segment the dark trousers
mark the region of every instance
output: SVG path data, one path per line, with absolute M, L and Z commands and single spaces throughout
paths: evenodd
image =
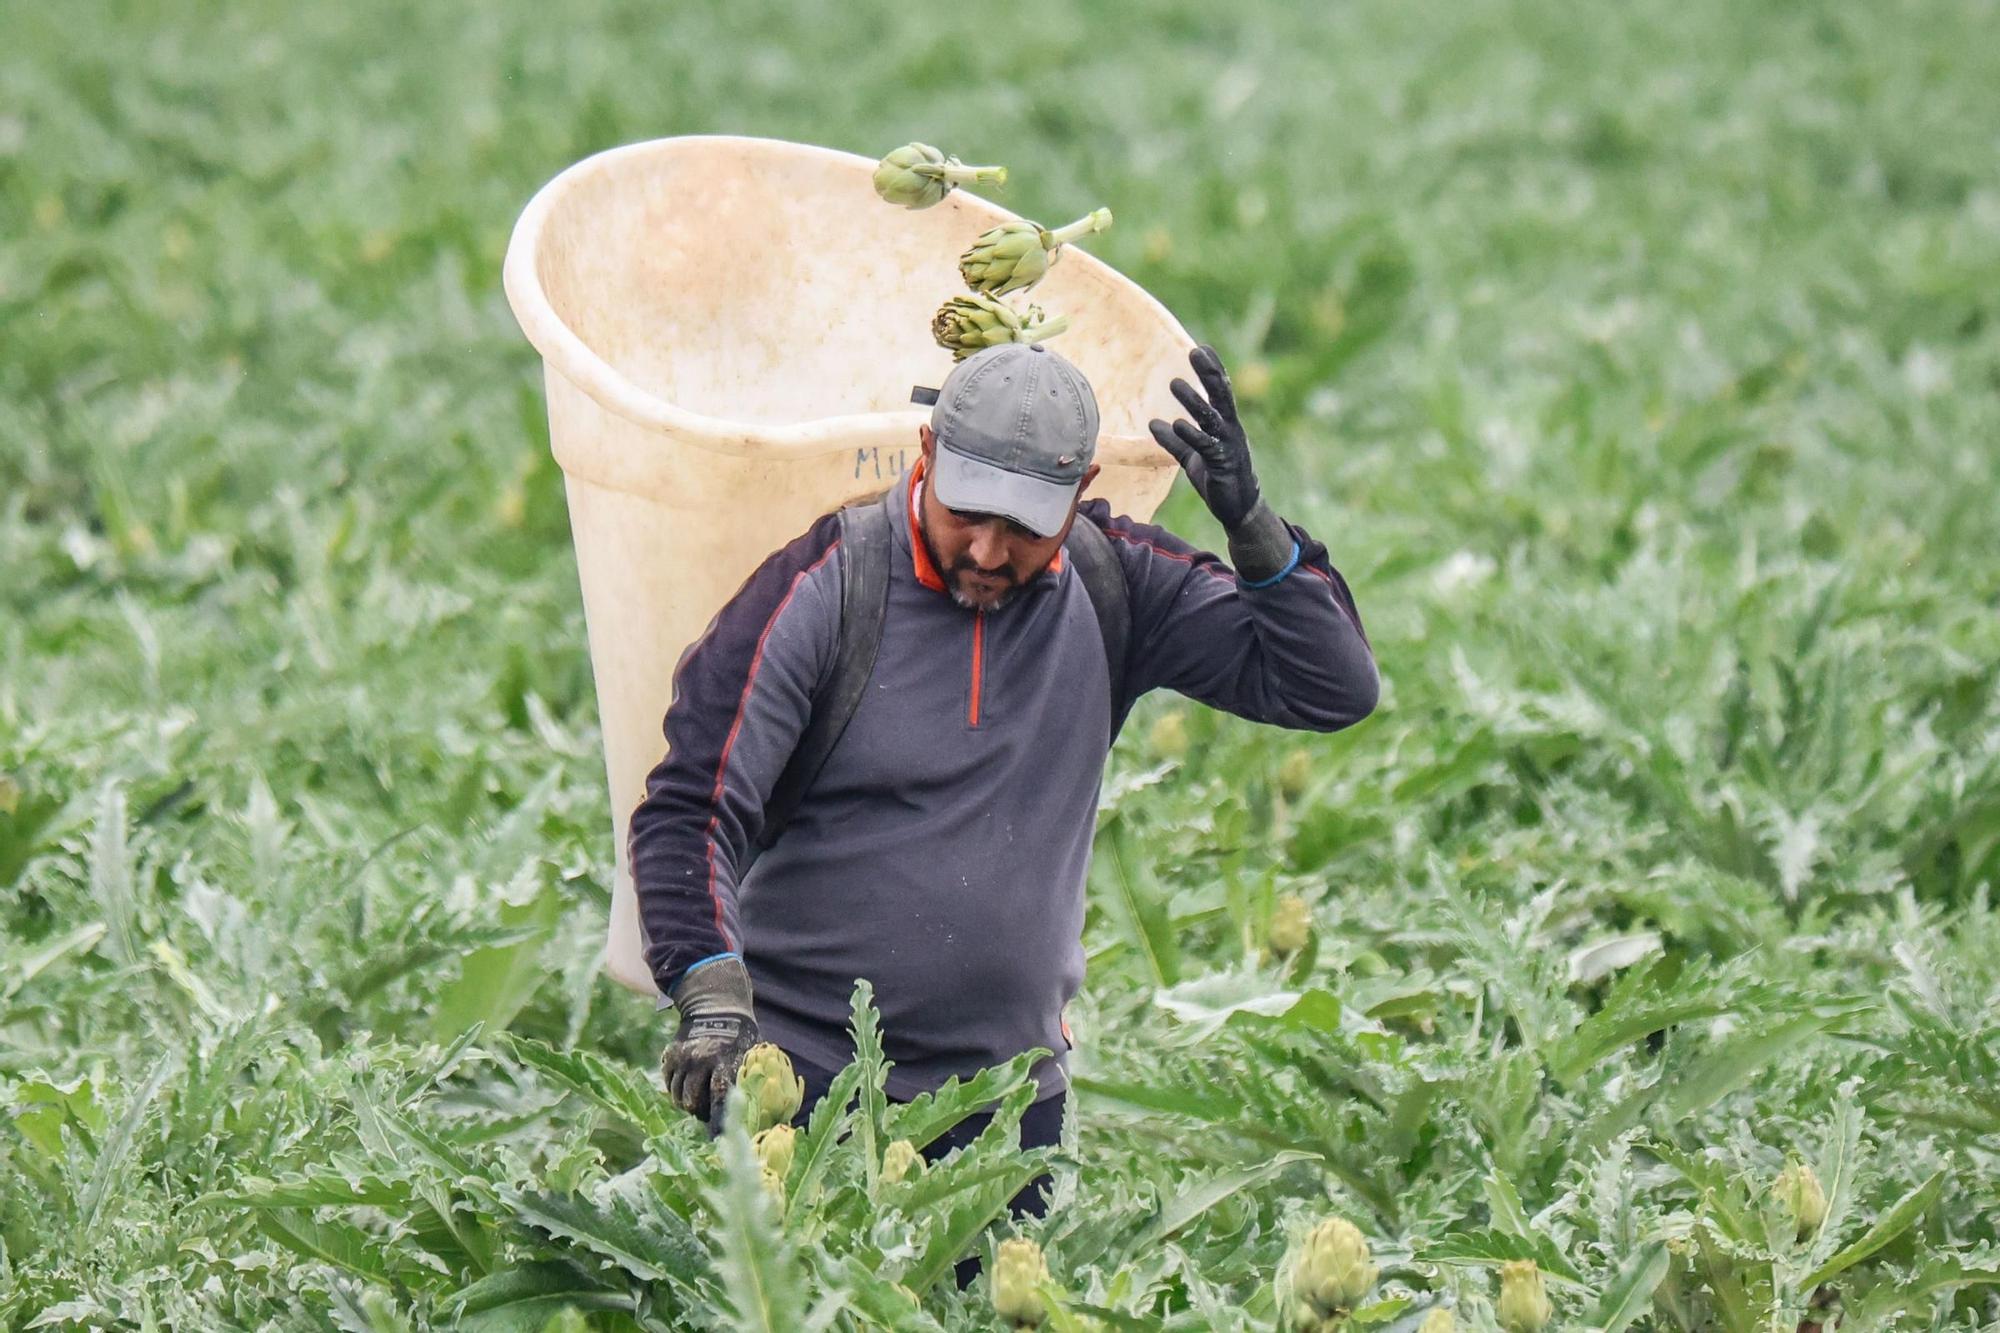
M 1023 1115 L 1019 1129 L 1019 1144 L 1024 1150 L 1060 1143 L 1067 1094 L 1060 1093 L 1033 1103 Z M 804 1080 L 805 1090 L 800 1110 L 791 1123 L 803 1129 L 814 1108 L 825 1095 L 838 1071 L 827 1070 L 787 1051 L 797 1075 Z M 966 1118 L 920 1151 L 925 1160 L 933 1163 L 954 1150 L 969 1145 L 991 1123 L 992 1112 L 980 1112 Z M 1044 1216 L 1048 1205 L 1046 1193 L 1053 1185 L 1052 1177 L 1045 1172 L 1019 1191 L 1008 1204 L 1012 1216 Z M 965 1289 L 981 1270 L 977 1256 L 961 1260 L 954 1269 L 959 1289 Z

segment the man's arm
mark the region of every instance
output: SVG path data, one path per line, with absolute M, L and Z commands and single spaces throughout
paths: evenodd
M 1282 521 L 1262 497 L 1226 373 L 1214 351 L 1205 345 L 1191 351 L 1190 360 L 1208 396 L 1176 378 L 1169 387 L 1194 420 L 1150 421 L 1151 434 L 1177 460 L 1226 533 L 1235 570 L 1158 527 L 1119 520 L 1104 523 L 1122 558 L 1133 597 L 1134 643 L 1126 680 L 1126 700 L 1162 685 L 1249 719 L 1324 732 L 1351 725 L 1374 710 L 1379 688 L 1377 669 L 1351 594 L 1322 545 L 1300 528 Z
M 1132 596 L 1133 630 L 1123 697 L 1129 701 L 1154 688 L 1170 688 L 1201 702 L 1252 720 L 1298 729 L 1334 731 L 1356 723 L 1373 711 L 1379 691 L 1376 666 L 1348 585 L 1329 561 L 1325 547 L 1296 525 L 1284 525 L 1288 553 L 1295 541 L 1299 553 L 1288 569 L 1263 581 L 1249 580 L 1211 553 L 1197 549 L 1164 528 L 1107 516 L 1103 524 L 1121 559 Z
M 646 794 L 629 818 L 628 851 L 652 975 L 663 996 L 670 1000 L 691 969 L 742 955 L 736 884 L 747 853 L 762 827 L 765 803 L 808 722 L 813 691 L 830 665 L 839 630 L 838 518 L 831 515 L 762 563 L 683 655 L 675 671 L 673 699 L 663 722 L 668 752 L 647 778 Z

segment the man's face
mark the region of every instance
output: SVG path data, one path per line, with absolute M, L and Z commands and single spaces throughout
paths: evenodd
M 1075 515 L 1075 500 L 1060 532 L 1044 538 L 1014 521 L 998 515 L 951 510 L 937 500 L 934 487 L 924 486 L 921 513 L 924 540 L 951 596 L 962 608 L 993 612 L 1011 602 L 1021 587 L 1043 571 L 1060 549 Z M 935 437 L 927 424 L 919 428 L 928 471 L 935 453 Z M 1094 463 L 1079 486 L 1078 499 L 1099 470 Z

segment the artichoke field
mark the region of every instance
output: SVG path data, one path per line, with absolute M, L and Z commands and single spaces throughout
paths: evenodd
M 1760 1333 L 1995 1329 L 2000 1303 L 2000 399 L 2000 49 L 1989 4 L 1871 6 L 1239 3 L 1225 16 L 1073 5 L 995 25 L 990 9 L 883 6 L 807 35 L 793 6 L 196 6 L 83 0 L 9 11 L 0 69 L 0 717 L 0 1329 L 1069 1330 Z M 613 854 L 584 618 L 537 365 L 498 292 L 506 228 L 534 187 L 585 152 L 664 133 L 768 133 L 871 153 L 919 132 L 979 163 L 1012 162 L 1021 213 L 1066 218 L 1087 190 L 1137 220 L 1088 240 L 1228 360 L 1271 501 L 1327 544 L 1355 591 L 1386 685 L 1375 717 L 1330 738 L 1252 726 L 1171 696 L 1145 699 L 1111 756 L 1088 895 L 1069 1130 L 1057 1147 L 1015 1150 L 1033 1053 L 913 1105 L 891 1103 L 871 991 L 851 995 L 857 1057 L 803 1129 L 775 1127 L 799 1085 L 769 1056 L 717 1141 L 669 1106 L 653 1072 L 671 1020 L 600 972 Z M 910 205 L 984 170 L 917 157 L 885 185 Z M 997 1118 L 972 1146 L 925 1165 L 922 1148 L 989 1103 Z M 1215 550 L 1222 537 L 1183 486 L 1161 519 Z M 1044 1171 L 1055 1181 L 1046 1218 L 1010 1222 L 1005 1201 Z

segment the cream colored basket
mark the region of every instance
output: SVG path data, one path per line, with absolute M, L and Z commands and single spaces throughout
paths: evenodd
M 875 159 L 808 145 L 739 136 L 685 136 L 630 145 L 597 154 L 563 171 L 536 194 L 515 225 L 505 263 L 505 290 L 521 327 L 544 359 L 553 453 L 563 469 L 602 726 L 617 866 L 608 947 L 610 973 L 635 991 L 652 992 L 625 848 L 625 826 L 664 747 L 662 726 L 677 658 L 763 558 L 843 501 L 882 489 L 918 458 L 918 428 L 930 411 L 909 401 L 912 385 L 940 386 L 953 363 L 928 332 L 933 312 L 964 287 L 955 259 L 983 228 L 1018 216 L 961 188 L 931 210 L 911 211 L 881 201 L 870 184 Z M 1119 512 L 1147 518 L 1171 488 L 1176 466 L 1144 429 L 1147 418 L 1179 413 L 1167 382 L 1188 372 L 1189 335 L 1150 295 L 1073 243 L 1029 298 L 1071 326 L 1050 343 L 1088 376 L 1100 404 L 1102 474 L 1091 490 Z

